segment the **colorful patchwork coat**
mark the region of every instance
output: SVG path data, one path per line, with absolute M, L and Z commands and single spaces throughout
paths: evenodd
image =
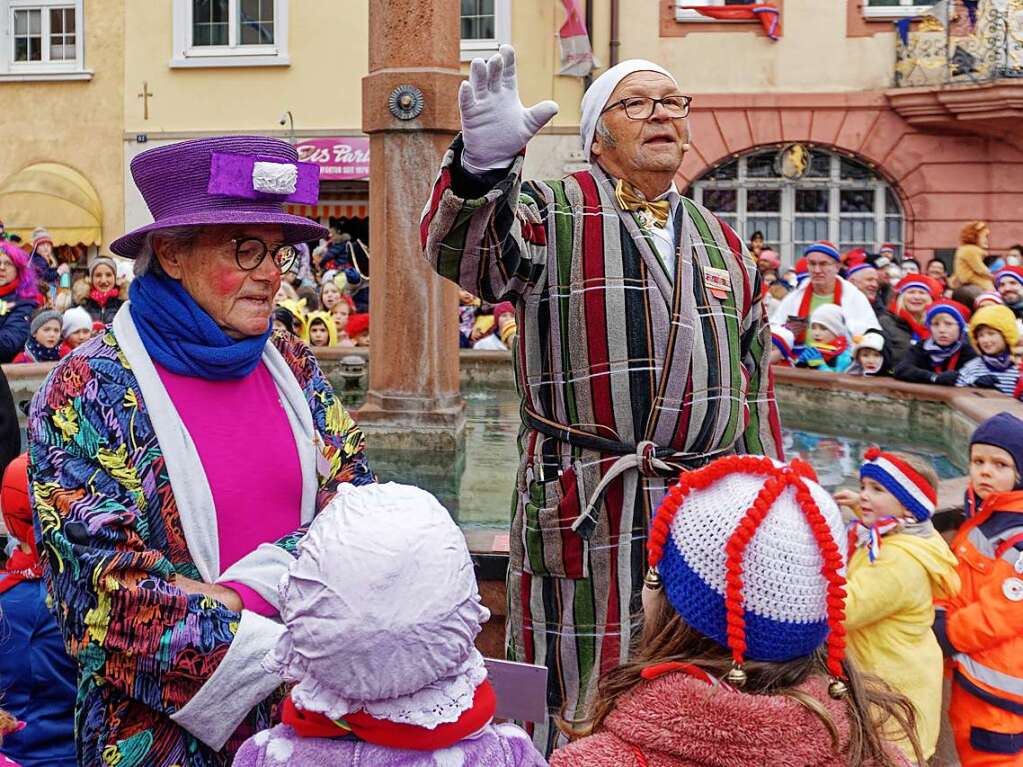
M 675 466 L 697 462 L 720 453 L 745 452 L 778 456 L 781 452 L 780 428 L 769 364 L 770 339 L 756 267 L 733 231 L 698 204 L 682 197 L 673 217 L 676 252 L 674 272 L 670 274 L 638 219 L 615 203 L 615 181 L 597 166 L 556 181 L 522 182 L 522 156 L 494 184 L 468 177 L 460 168 L 461 141 L 458 137 L 446 156 L 420 226 L 424 253 L 437 272 L 488 302 L 511 300 L 516 306 L 519 331 L 515 360 L 524 417 L 512 521 L 507 654 L 512 659 L 549 667 L 548 705 L 552 715 L 580 716 L 595 690 L 599 674 L 625 660 L 645 567 L 644 543 L 650 518 L 663 496 L 670 471 L 653 471 L 652 450 L 671 451 Z M 550 722 L 536 725 L 533 742 L 549 751 L 556 735 Z M 605 450 L 579 434 L 607 439 L 625 449 Z
M 270 726 L 270 702 L 282 681 L 262 670 L 260 660 L 284 630 L 278 622 L 248 611 L 234 612 L 209 597 L 185 594 L 170 583 L 175 574 L 208 582 L 235 580 L 250 586 L 277 607 L 276 584 L 309 520 L 330 499 L 339 482 L 368 483 L 374 481 L 363 453 L 364 438 L 332 391 L 308 347 L 288 336 L 274 334 L 262 357 L 277 385 L 294 433 L 303 472 L 302 527 L 278 542 L 260 547 L 224 573 L 219 572 L 215 510 L 202 467 L 124 307 L 106 334 L 88 342 L 57 366 L 33 401 L 30 416 L 30 488 L 53 607 L 68 650 L 79 666 L 76 731 L 80 765 L 228 767 L 237 748 L 250 734 Z M 233 414 L 225 402 L 225 417 L 252 418 L 252 413 Z

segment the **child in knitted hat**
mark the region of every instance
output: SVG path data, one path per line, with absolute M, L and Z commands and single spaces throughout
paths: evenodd
M 847 489 L 834 494 L 838 502 L 853 509 L 857 518 L 852 527 L 853 550 L 848 566 L 845 626 L 848 633 L 849 653 L 861 670 L 873 673 L 907 696 L 917 710 L 916 729 L 923 755 L 928 759 L 934 754 L 940 729 L 943 669 L 942 653 L 931 629 L 934 619 L 933 599 L 951 597 L 960 589 L 955 556 L 931 523 L 937 499 L 937 475 L 925 461 L 912 456 L 870 448 L 861 467 L 859 493 Z M 908 742 L 901 743 L 905 754 L 912 760 L 915 753 Z
M 793 350 L 795 343 L 795 335 L 789 328 L 777 325 L 771 325 L 772 347 L 770 353 L 770 364 L 785 367 L 792 367 L 797 358 Z
M 37 313 L 31 321 L 29 337 L 26 342 L 25 349 L 13 359 L 13 363 L 47 362 L 58 361 L 61 357 L 60 347 L 62 324 L 62 318 L 59 312 L 48 310 L 44 310 Z
M 369 312 L 355 313 L 350 315 L 339 345 L 344 346 L 369 346 Z
M 92 318 L 84 308 L 76 306 L 65 311 L 62 318 L 62 334 L 63 342 L 60 353 L 61 357 L 65 356 L 91 337 L 93 324 Z
M 848 375 L 869 376 L 887 376 L 891 374 L 889 361 L 886 352 L 886 343 L 884 334 L 876 329 L 870 328 L 855 341 L 852 351 L 853 362 L 846 371 Z
M 47 587 L 33 529 L 33 517 L 28 488 L 28 455 L 22 453 L 7 466 L 0 489 L 0 505 L 6 530 L 15 540 L 16 544 L 0 577 L 0 678 L 4 691 L 3 701 L 6 712 L 24 723 L 24 728 L 10 734 L 1 715 L 2 752 L 26 767 L 72 767 L 78 763 L 75 756 L 74 715 L 78 669 L 76 664 L 68 655 L 56 619 L 47 607 Z
M 876 680 L 864 678 L 844 659 L 845 531 L 839 509 L 807 465 L 798 461 L 788 465 L 759 456 L 727 456 L 681 476 L 657 510 L 648 541 L 648 572 L 643 591 L 644 621 L 642 634 L 629 662 L 602 675 L 589 715 L 572 732 L 582 738 L 551 755 L 550 767 L 616 767 L 647 764 L 662 767 L 734 767 L 740 765 L 798 765 L 802 767 L 838 767 L 903 764 L 893 744 L 886 743 L 872 723 L 889 714 L 915 742 L 913 714 L 909 701 Z
M 434 497 L 419 488 L 390 483 L 362 486 L 342 485 L 334 501 L 314 521 L 298 549 L 298 558 L 280 584 L 280 615 L 286 631 L 264 661 L 265 668 L 296 684 L 282 706 L 282 724 L 251 737 L 239 750 L 233 767 L 304 767 L 308 765 L 374 765 L 380 767 L 436 767 L 443 764 L 470 767 L 540 767 L 546 763 L 523 731 L 510 724 L 492 724 L 496 703 L 483 658 L 473 643 L 490 614 L 480 601 L 472 562 L 462 532 Z
M 929 330 L 929 337 L 913 345 L 895 368 L 895 377 L 900 380 L 916 383 L 928 383 L 946 386 L 955 386 L 961 368 L 975 358 L 976 354 L 967 339 L 967 325 L 972 314 L 968 308 L 953 300 L 942 299 L 932 304 L 926 311 L 925 322 Z
M 90 315 L 95 322 L 99 322 L 105 325 L 110 324 L 123 303 L 117 281 L 117 266 L 113 259 L 108 257 L 98 257 L 89 266 L 89 296 L 80 304 Z
M 1019 338 L 1015 317 L 1005 305 L 984 306 L 974 314 L 969 325 L 969 337 L 978 355 L 960 369 L 956 385 L 962 387 L 970 386 L 980 388 L 995 389 L 1009 395 L 1014 394 L 1019 376 L 1017 361 L 1011 353 Z
M 1023 482 L 1023 420 L 1002 412 L 979 425 L 970 442 L 970 494 L 979 506 L 956 534 L 951 547 L 959 561 L 958 572 L 963 585 L 957 596 L 939 602 L 934 629 L 945 655 L 951 659 L 952 691 L 949 713 L 960 761 L 966 767 L 973 765 L 1023 765 Z
M 849 335 L 841 307 L 835 304 L 828 304 L 817 307 L 810 316 L 810 323 L 806 346 L 797 361 L 797 367 L 807 367 L 818 370 L 840 373 L 846 371 L 852 363 L 852 356 L 849 351 Z

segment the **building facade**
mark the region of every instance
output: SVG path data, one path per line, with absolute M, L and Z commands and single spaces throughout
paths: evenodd
M 691 147 L 678 178 L 679 187 L 720 214 L 747 237 L 759 229 L 790 264 L 806 243 L 826 237 L 846 249 L 892 242 L 923 260 L 955 247 L 962 222 L 978 218 L 990 222 L 994 251 L 1023 240 L 1023 77 L 1023 0 L 980 0 L 975 18 L 956 0 L 948 21 L 934 18 L 911 22 L 903 40 L 894 22 L 926 12 L 911 0 L 774 0 L 780 12 L 781 36 L 773 41 L 757 21 L 717 21 L 692 8 L 734 5 L 733 0 L 581 1 L 601 68 L 635 56 L 653 59 L 675 73 L 683 90 L 693 96 Z M 294 141 L 304 157 L 321 165 L 322 204 L 296 211 L 367 237 L 368 143 L 362 131 L 362 79 L 368 72 L 368 0 L 0 0 L 0 134 L 8 151 L 0 154 L 0 219 L 21 229 L 61 222 L 38 220 L 45 210 L 18 208 L 25 169 L 46 162 L 70 168 L 74 180 L 56 182 L 58 198 L 46 208 L 68 221 L 69 231 L 96 218 L 98 250 L 124 230 L 148 221 L 148 213 L 130 181 L 129 161 L 141 151 L 165 143 L 220 133 L 258 133 Z M 558 29 L 565 17 L 558 0 L 462 0 L 462 61 L 493 53 L 503 41 L 516 45 L 523 102 L 556 99 L 561 113 L 529 146 L 526 175 L 558 176 L 582 166 L 578 128 L 583 78 L 559 75 Z M 58 201 L 84 184 L 93 189 L 73 209 Z
M 95 251 L 123 230 L 124 210 L 120 144 L 123 122 L 124 45 L 125 31 L 121 0 L 0 0 L 0 153 L 0 217 L 8 231 L 28 242 L 35 227 L 46 226 L 58 246 L 80 246 L 83 257 L 87 247 Z

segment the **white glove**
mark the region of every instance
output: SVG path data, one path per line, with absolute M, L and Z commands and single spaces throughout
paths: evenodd
M 502 45 L 497 53 L 487 61 L 477 58 L 472 61 L 468 80 L 461 83 L 459 97 L 463 143 L 462 166 L 469 172 L 479 175 L 489 170 L 508 167 L 535 134 L 558 113 L 559 107 L 554 101 L 543 101 L 528 109 L 523 106 L 518 95 L 514 48 L 509 45 Z

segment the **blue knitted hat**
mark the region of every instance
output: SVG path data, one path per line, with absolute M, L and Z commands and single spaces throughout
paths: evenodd
M 981 423 L 974 432 L 971 438 L 970 445 L 979 444 L 989 445 L 1003 449 L 1011 455 L 1015 463 L 1017 475 L 1021 478 L 1015 489 L 1023 489 L 1023 421 L 1008 413 L 1002 412 Z
M 804 257 L 816 252 L 824 254 L 832 258 L 836 261 L 841 261 L 841 256 L 840 251 L 833 243 L 826 241 L 819 241 L 806 248 L 803 253 Z
M 839 510 L 831 496 L 817 483 L 811 467 L 798 461 L 789 466 L 758 456 L 726 456 L 697 471 L 684 473 L 663 501 L 654 520 L 648 544 L 649 564 L 659 572 L 668 601 L 686 622 L 701 633 L 732 650 L 734 663 L 741 665 L 745 658 L 777 662 L 808 656 L 828 640 L 828 662 L 833 674 L 841 676 L 842 640 L 845 531 Z

